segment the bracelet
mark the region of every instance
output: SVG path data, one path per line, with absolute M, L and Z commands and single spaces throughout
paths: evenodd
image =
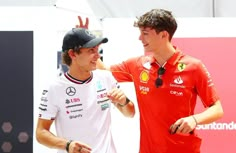
M 196 124 L 197 127 L 198 123 L 195 117 L 194 116 L 193 114 L 192 116 Z
M 69 140 L 66 144 L 66 151 L 69 153 L 69 147 L 71 143 L 73 140 Z
M 130 99 L 126 97 L 126 101 L 125 104 L 121 105 L 123 104 L 119 104 L 119 106 L 123 107 L 127 105 L 130 101 Z

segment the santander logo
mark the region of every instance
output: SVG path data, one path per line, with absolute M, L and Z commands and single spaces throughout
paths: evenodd
M 173 81 L 177 84 L 182 84 L 183 82 L 183 81 L 180 76 Z
M 224 123 L 226 122 L 220 123 L 218 123 L 214 122 L 210 124 L 200 125 L 198 125 L 196 129 L 199 130 L 236 130 L 236 123 L 233 121 L 229 122 L 231 123 Z

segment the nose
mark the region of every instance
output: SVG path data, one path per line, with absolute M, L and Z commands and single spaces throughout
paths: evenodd
M 100 58 L 101 56 L 98 49 L 96 49 L 95 56 L 96 58 Z
M 139 39 L 141 42 L 142 38 L 142 34 L 139 35 Z
M 100 58 L 101 56 L 99 52 L 97 52 L 97 58 Z

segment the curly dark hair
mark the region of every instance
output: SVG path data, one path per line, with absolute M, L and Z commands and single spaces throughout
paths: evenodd
M 66 66 L 70 66 L 72 62 L 72 61 L 68 53 L 69 50 L 64 51 L 62 54 L 62 58 L 61 56 L 62 60 L 62 63 L 68 65 Z M 75 47 L 73 50 L 75 52 L 79 54 L 80 52 L 80 48 Z
M 139 17 L 137 17 L 138 20 L 134 22 L 134 26 L 137 27 L 142 27 L 146 28 L 148 27 L 156 30 L 157 34 L 158 33 L 162 31 L 167 31 L 169 34 L 169 40 L 171 40 L 177 28 L 177 23 L 171 12 L 167 10 L 161 9 L 152 9 L 151 11 L 147 12 L 143 15 Z

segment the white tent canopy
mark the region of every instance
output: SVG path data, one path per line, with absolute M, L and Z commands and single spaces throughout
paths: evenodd
M 100 18 L 107 17 L 136 17 L 153 8 L 164 8 L 173 11 L 176 17 L 236 17 L 236 12 L 234 8 L 236 4 L 236 0 L 190 0 L 192 1 L 186 0 L 153 0 L 94 0 L 6 0 L 0 0 L 0 6 L 55 6 L 59 8 L 67 9 L 68 11 L 72 11 L 85 14 L 93 14 Z

